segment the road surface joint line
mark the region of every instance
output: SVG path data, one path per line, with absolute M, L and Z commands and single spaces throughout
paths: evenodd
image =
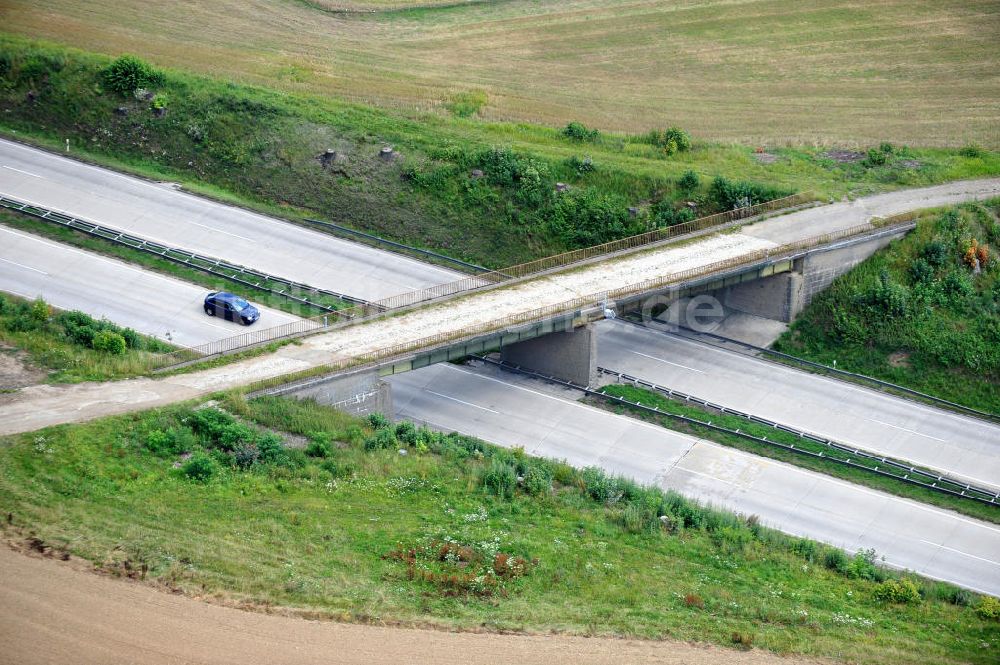
M 913 430 L 875 419 L 869 418 L 870 421 L 919 436 L 927 438 L 944 443 L 949 443 L 947 440 L 936 437 Z

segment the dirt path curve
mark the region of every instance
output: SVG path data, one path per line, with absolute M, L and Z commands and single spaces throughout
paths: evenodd
M 671 245 L 624 256 L 493 290 L 478 292 L 394 316 L 372 320 L 318 334 L 271 353 L 221 367 L 158 379 L 144 378 L 100 384 L 87 383 L 64 386 L 33 386 L 22 390 L 0 407 L 0 435 L 31 431 L 46 426 L 147 409 L 317 367 L 399 344 L 412 344 L 435 336 L 459 337 L 472 327 L 487 326 L 505 317 L 527 313 L 542 307 L 559 307 L 571 300 L 706 266 L 730 258 L 866 223 L 873 217 L 889 215 L 909 209 L 926 208 L 1000 196 L 1000 177 L 889 193 L 804 210 L 747 225 L 735 233 L 710 234 L 687 244 Z
M 73 563 L 30 557 L 0 545 L 0 662 L 27 665 L 56 663 L 99 664 L 138 663 L 149 665 L 191 663 L 247 665 L 262 664 L 358 664 L 399 663 L 436 665 L 509 663 L 546 665 L 616 663 L 646 663 L 698 665 L 794 665 L 816 661 L 796 660 L 761 651 L 745 652 L 678 642 L 655 642 L 558 636 L 535 636 L 459 633 L 335 623 L 245 612 L 159 591 L 149 587 L 77 570 Z

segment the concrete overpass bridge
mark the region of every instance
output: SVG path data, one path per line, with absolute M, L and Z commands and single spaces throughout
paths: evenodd
M 595 385 L 597 377 L 597 338 L 589 325 L 600 320 L 633 314 L 648 318 L 695 295 L 711 294 L 719 306 L 787 323 L 835 279 L 895 239 L 914 229 L 916 223 L 905 218 L 845 229 L 834 235 L 800 241 L 797 247 L 781 247 L 740 256 L 668 279 L 626 286 L 615 291 L 604 292 L 539 311 L 528 310 L 519 322 L 496 321 L 496 329 L 445 340 L 428 340 L 426 345 L 385 359 L 374 359 L 363 367 L 338 368 L 325 375 L 313 376 L 261 389 L 267 392 L 312 397 L 355 413 L 392 412 L 390 388 L 381 378 L 485 353 L 500 352 L 504 361 L 580 385 Z

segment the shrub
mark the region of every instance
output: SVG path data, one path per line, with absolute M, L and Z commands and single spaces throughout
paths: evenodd
M 664 130 L 654 129 L 649 131 L 645 138 L 646 142 L 659 148 L 667 155 L 671 155 L 677 152 L 683 152 L 689 150 L 691 146 L 691 138 L 689 134 L 683 130 L 677 127 L 670 127 Z
M 263 463 L 285 465 L 289 463 L 290 459 L 284 446 L 281 437 L 271 432 L 267 432 L 257 438 L 256 445 L 259 451 L 259 461 Z
M 619 502 L 624 496 L 624 491 L 620 486 L 618 479 L 610 477 L 601 469 L 594 467 L 587 467 L 582 472 L 582 478 L 586 492 L 592 499 L 610 507 Z
M 104 80 L 111 89 L 123 95 L 128 95 L 134 92 L 137 88 L 162 84 L 164 80 L 163 74 L 135 56 L 129 55 L 122 55 L 113 62 L 104 72 Z
M 233 452 L 233 459 L 234 463 L 238 468 L 246 470 L 250 468 L 258 462 L 260 458 L 260 450 L 254 443 L 249 443 L 236 448 Z
M 905 579 L 898 580 L 887 580 L 880 583 L 876 586 L 873 594 L 876 600 L 884 603 L 903 604 L 917 603 L 921 600 L 921 596 L 917 587 L 911 580 Z
M 196 438 L 188 427 L 171 427 L 166 430 L 156 430 L 146 435 L 145 444 L 146 448 L 157 455 L 176 455 L 190 452 L 196 445 Z
M 921 252 L 921 256 L 932 266 L 936 268 L 943 266 L 947 262 L 949 255 L 948 249 L 945 244 L 939 240 L 933 240 L 924 246 Z
M 307 456 L 315 458 L 325 458 L 332 455 L 332 449 L 328 441 L 313 439 L 305 448 L 304 452 Z
M 152 99 L 150 104 L 150 108 L 154 110 L 161 110 L 166 108 L 169 100 L 168 96 L 162 93 L 157 93 Z
M 589 129 L 581 123 L 572 120 L 562 131 L 563 135 L 572 140 L 584 142 L 592 142 L 598 139 L 600 134 L 599 130 L 595 129 Z
M 364 440 L 364 448 L 369 451 L 391 449 L 396 448 L 398 443 L 393 430 L 387 427 L 378 429 L 370 436 Z
M 867 167 L 874 167 L 887 165 L 890 160 L 893 152 L 891 144 L 884 143 L 877 149 L 873 148 L 868 150 L 865 158 L 861 163 Z M 884 149 L 888 146 L 888 150 Z
M 510 464 L 494 458 L 483 474 L 482 481 L 483 486 L 491 493 L 502 499 L 509 499 L 513 497 L 517 482 L 514 467 Z
M 846 566 L 845 574 L 850 578 L 859 579 L 864 579 L 870 581 L 880 581 L 884 577 L 875 564 L 877 557 L 874 549 L 862 549 L 855 554 L 849 561 Z
M 932 282 L 934 275 L 934 269 L 927 260 L 921 258 L 914 261 L 911 265 L 909 270 L 911 279 L 915 284 L 927 283 Z
M 523 487 L 525 492 L 532 496 L 539 496 L 547 494 L 552 490 L 552 475 L 548 468 L 541 464 L 530 464 L 525 469 L 523 475 Z
M 717 176 L 713 181 L 709 191 L 709 196 L 721 208 L 731 210 L 748 207 L 786 195 L 786 192 L 770 187 L 746 181 L 731 181 L 722 176 Z
M 580 191 L 574 191 L 559 197 L 554 207 L 549 223 L 551 230 L 569 247 L 586 247 L 604 243 L 624 237 L 638 231 L 629 215 L 626 202 L 619 196 L 588 189 Z
M 108 330 L 101 330 L 94 335 L 92 345 L 95 350 L 108 353 L 112 355 L 124 355 L 127 349 L 127 345 L 125 339 L 121 334 Z
M 397 424 L 395 428 L 395 436 L 398 441 L 409 446 L 413 446 L 416 444 L 418 437 L 418 433 L 416 427 L 410 422 L 405 421 Z
M 0 293 L 0 315 L 6 314 L 12 311 L 13 307 L 11 303 L 8 299 L 4 294 Z
M 678 181 L 678 187 L 683 191 L 688 193 L 698 188 L 700 184 L 700 179 L 697 173 L 692 170 L 686 170 Z
M 464 118 L 470 117 L 478 112 L 488 101 L 488 97 L 486 93 L 482 91 L 471 91 L 467 92 L 462 92 L 452 95 L 446 107 L 453 115 Z
M 139 333 L 130 328 L 125 328 L 118 331 L 124 339 L 129 349 L 139 350 L 143 348 L 143 340 Z
M 389 427 L 391 424 L 390 420 L 385 415 L 376 412 L 369 414 L 367 421 L 371 427 L 377 430 Z
M 1000 600 L 991 596 L 982 596 L 975 610 L 978 616 L 985 619 L 1000 620 Z
M 202 451 L 199 451 L 194 453 L 188 461 L 182 466 L 182 473 L 189 479 L 200 482 L 204 482 L 210 479 L 215 473 L 217 469 L 216 463 L 209 455 Z
M 963 147 L 959 152 L 961 156 L 969 158 L 980 158 L 984 156 L 984 151 L 978 144 L 970 143 Z
M 824 556 L 824 566 L 828 569 L 842 573 L 846 573 L 849 563 L 847 555 L 841 549 L 828 549 Z
M 47 321 L 51 314 L 51 307 L 40 297 L 33 301 L 29 309 L 29 314 L 31 318 L 39 323 L 43 323 Z
M 688 208 L 676 209 L 668 203 L 655 206 L 653 218 L 654 224 L 658 227 L 669 227 L 691 221 L 695 218 L 694 213 Z

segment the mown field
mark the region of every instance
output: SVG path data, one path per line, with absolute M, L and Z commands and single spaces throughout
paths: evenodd
M 701 508 L 680 497 L 608 477 L 594 469 L 581 471 L 459 436 L 359 420 L 314 404 L 271 398 L 249 401 L 223 396 L 221 405 L 242 419 L 185 405 L 0 439 L 0 507 L 4 536 L 57 556 L 65 552 L 91 560 L 99 570 L 187 593 L 262 607 L 285 606 L 340 620 L 429 624 L 462 629 L 547 631 L 707 641 L 738 648 L 752 647 L 866 663 L 989 663 L 1000 643 L 1000 604 L 947 585 L 882 570 L 873 551 L 850 557 L 834 549 L 761 528 L 754 519 Z
M 43 5 L 27 0 L 3 0 L 4 30 L 112 54 L 132 51 L 160 64 L 245 82 L 399 108 L 445 113 L 457 94 L 480 92 L 486 96 L 479 117 L 560 126 L 573 118 L 605 130 L 638 132 L 660 125 L 682 125 L 700 139 L 768 146 L 826 144 L 866 145 L 886 140 L 922 146 L 958 146 L 971 141 L 1000 148 L 1000 81 L 996 37 L 1000 29 L 1000 7 L 990 0 L 898 0 L 863 4 L 842 0 L 675 1 L 617 2 L 606 0 L 521 0 L 475 3 L 412 2 L 405 0 L 214 0 L 177 4 L 122 0 L 51 0 Z M 351 13 L 335 13 L 328 9 L 361 9 Z
M 982 410 L 1000 414 L 1000 201 L 995 199 L 981 204 L 969 204 L 921 217 L 917 229 L 841 277 L 817 297 L 774 346 L 777 350 L 840 368 L 876 377 Z

